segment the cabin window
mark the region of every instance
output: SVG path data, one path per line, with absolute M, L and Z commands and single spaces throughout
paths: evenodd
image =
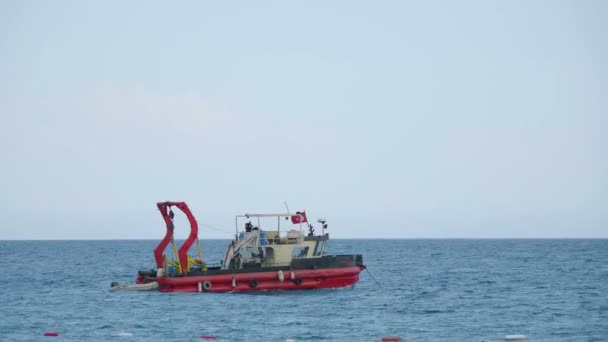
M 325 243 L 325 241 L 317 241 L 314 252 L 314 256 L 320 256 L 322 255 L 323 247 Z
M 297 247 L 292 249 L 292 257 L 294 258 L 298 258 L 305 257 L 308 255 L 309 247 Z

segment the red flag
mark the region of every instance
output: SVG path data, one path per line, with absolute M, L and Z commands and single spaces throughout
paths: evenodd
M 291 221 L 293 224 L 297 224 L 304 223 L 308 222 L 307 219 L 305 211 L 301 211 L 303 212 L 296 212 L 297 215 L 292 215 L 291 217 Z

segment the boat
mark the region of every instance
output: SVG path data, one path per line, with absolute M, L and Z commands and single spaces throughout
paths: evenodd
M 147 282 L 149 283 L 124 284 L 112 283 L 110 291 L 149 291 L 158 289 L 158 283 L 156 282 Z
M 328 225 L 325 219 L 316 220 L 321 226 L 321 234 L 315 234 L 315 228 L 309 223 L 306 211 L 289 212 L 274 214 L 244 214 L 235 216 L 236 229 L 234 239 L 228 244 L 223 260 L 217 265 L 209 265 L 204 261 L 198 234 L 198 222 L 185 202 L 158 202 L 157 206 L 162 216 L 166 226 L 165 236 L 154 250 L 156 268 L 139 271 L 136 280 L 136 284 L 156 284 L 152 286 L 162 292 L 238 292 L 334 288 L 350 287 L 359 280 L 359 275 L 365 268 L 361 254 L 329 255 L 325 253 L 329 235 L 326 231 Z M 174 238 L 174 207 L 185 213 L 190 225 L 190 234 L 179 248 Z M 193 244 L 197 247 L 197 256 L 187 255 Z M 262 228 L 261 222 L 273 221 L 271 229 Z M 164 254 L 170 243 L 173 257 Z

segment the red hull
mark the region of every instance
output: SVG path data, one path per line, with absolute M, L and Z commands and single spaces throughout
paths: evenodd
M 352 267 L 306 270 L 283 271 L 284 280 L 280 281 L 278 271 L 266 272 L 240 273 L 216 275 L 176 277 L 160 277 L 156 279 L 159 285 L 159 290 L 163 292 L 214 292 L 249 291 L 286 290 L 305 289 L 338 288 L 352 285 L 359 280 L 359 275 L 364 267 Z

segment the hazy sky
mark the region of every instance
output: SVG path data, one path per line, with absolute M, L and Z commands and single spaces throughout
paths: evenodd
M 165 229 L 154 203 L 163 200 L 186 200 L 202 225 L 201 238 L 230 238 L 235 214 L 260 211 L 283 211 L 285 200 L 293 211 L 306 208 L 311 218 L 327 217 L 333 237 L 608 237 L 608 1 L 244 1 L 240 2 L 0 1 L 0 239 L 161 238 Z M 186 236 L 187 226 L 180 226 L 177 236 Z

